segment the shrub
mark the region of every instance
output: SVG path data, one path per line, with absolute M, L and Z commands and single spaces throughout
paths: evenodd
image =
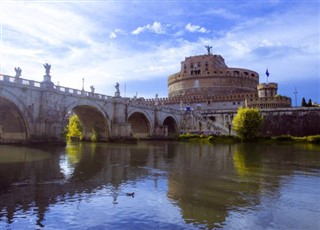
M 69 121 L 69 122 L 66 129 L 67 129 L 67 135 L 66 133 L 67 138 L 72 140 L 73 139 L 77 139 L 82 140 L 83 136 L 82 132 L 83 128 L 79 118 L 75 113 L 74 115 L 70 116 Z
M 232 122 L 233 126 L 233 128 L 241 139 L 246 140 L 255 138 L 262 124 L 263 120 L 260 110 L 253 108 L 246 108 L 240 107 L 237 112 L 237 113 Z
M 308 136 L 307 138 L 307 141 L 311 143 L 316 143 L 320 144 L 320 135 L 316 135 L 312 136 Z
M 280 136 L 274 137 L 275 140 L 280 141 L 293 141 L 293 137 L 289 135 L 284 135 Z

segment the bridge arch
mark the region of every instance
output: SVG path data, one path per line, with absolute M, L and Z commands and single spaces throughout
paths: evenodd
M 132 136 L 137 137 L 147 137 L 151 135 L 152 126 L 150 120 L 147 115 L 143 112 L 139 112 L 135 111 L 137 112 L 132 112 L 128 117 L 127 121 L 131 124 L 131 130 Z
M 178 134 L 179 132 L 179 128 L 177 123 L 174 117 L 172 116 L 167 116 L 163 121 L 163 123 L 162 121 L 163 126 L 167 126 L 168 133 L 169 137 L 171 135 Z
M 30 112 L 28 108 L 15 96 L 9 92 L 2 92 L 0 96 L 0 143 L 4 143 L 17 142 L 21 143 L 21 141 L 27 141 L 29 138 L 31 122 L 32 122 L 28 117 L 30 118 Z
M 85 140 L 90 140 L 90 139 L 94 132 L 98 135 L 98 140 L 107 140 L 110 136 L 110 120 L 106 112 L 98 105 L 94 103 L 76 103 L 76 102 L 67 106 L 66 113 L 63 123 L 66 125 L 71 114 L 74 113 L 78 116 L 83 126 L 83 136 Z

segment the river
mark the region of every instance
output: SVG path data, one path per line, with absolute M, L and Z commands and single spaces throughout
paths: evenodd
M 307 144 L 272 144 L 250 143 L 228 144 L 209 144 L 174 142 L 140 142 L 136 144 L 98 143 L 70 143 L 65 147 L 29 147 L 0 145 L 0 229 L 221 229 L 320 229 L 320 146 Z

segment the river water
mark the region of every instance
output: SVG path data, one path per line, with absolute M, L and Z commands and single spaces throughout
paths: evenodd
M 267 144 L 255 143 L 223 144 L 210 144 L 167 142 L 139 142 L 138 144 L 72 143 L 63 148 L 57 147 L 32 148 L 0 145 L 0 229 L 220 229 L 320 229 L 320 145 Z

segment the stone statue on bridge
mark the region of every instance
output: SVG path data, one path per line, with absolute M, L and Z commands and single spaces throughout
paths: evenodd
M 115 86 L 116 90 L 115 95 L 116 97 L 120 97 L 119 83 L 117 82 Z
M 155 105 L 158 106 L 159 104 L 158 92 L 157 94 L 156 92 L 155 99 Z
M 44 66 L 45 70 L 47 76 L 49 76 L 51 67 L 52 66 L 47 63 L 46 63 L 42 66 Z
M 94 93 L 95 89 L 93 85 L 91 85 L 90 88 L 92 93 Z
M 15 78 L 19 78 L 21 75 L 21 73 L 22 71 L 20 67 L 15 67 L 14 69 L 16 73 Z
M 43 64 L 43 67 L 44 65 L 46 75 L 42 76 L 44 77 L 44 79 L 42 83 L 42 87 L 49 88 L 53 88 L 54 85 L 52 81 L 51 83 L 51 78 L 50 73 L 51 65 L 50 65 L 47 63 Z

